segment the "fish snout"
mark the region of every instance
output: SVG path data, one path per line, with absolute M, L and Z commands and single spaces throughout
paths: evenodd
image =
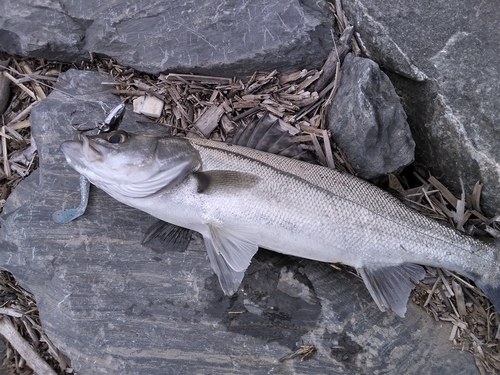
M 76 139 L 63 142 L 60 147 L 61 151 L 65 155 L 67 160 L 79 160 L 82 162 L 93 162 L 103 160 L 105 150 L 86 136 L 82 134 L 78 134 L 75 138 Z
M 60 145 L 60 149 L 67 159 L 73 159 L 79 155 L 81 155 L 81 143 L 75 140 L 69 140 L 64 142 Z

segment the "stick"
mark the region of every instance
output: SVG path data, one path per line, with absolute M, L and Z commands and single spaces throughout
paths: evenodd
M 4 172 L 7 177 L 11 177 L 11 171 L 8 159 L 8 153 L 6 138 L 5 127 L 2 127 L 0 131 L 0 135 L 2 135 L 1 140 L 3 158 Z
M 31 369 L 37 374 L 46 375 L 57 375 L 56 373 L 25 340 L 18 332 L 8 317 L 6 316 L 0 319 L 0 332 L 10 343 L 26 362 Z
M 349 25 L 344 31 L 338 43 L 333 45 L 334 47 L 327 58 L 321 70 L 321 75 L 314 85 L 311 91 L 315 91 L 319 92 L 325 88 L 333 79 L 336 71 L 337 62 L 341 63 L 349 51 L 350 47 L 349 43 L 351 38 L 353 34 L 353 27 Z
M 38 100 L 38 99 L 32 90 L 31 90 L 23 84 L 21 83 L 14 77 L 7 72 L 5 70 L 4 74 L 5 76 L 20 88 L 36 101 Z
M 335 166 L 331 147 L 330 140 L 328 134 L 326 130 L 323 130 L 323 138 L 327 164 L 329 168 L 335 169 Z
M 31 84 L 38 98 L 38 100 L 42 100 L 46 98 L 46 96 L 43 90 L 40 85 L 36 80 L 31 80 Z M 22 62 L 20 65 L 22 69 L 25 73 L 29 75 L 33 73 L 33 72 L 30 67 L 26 62 Z
M 33 102 L 27 107 L 23 110 L 10 121 L 7 125 L 8 126 L 17 122 L 21 120 L 28 115 L 29 115 L 34 105 L 38 103 L 37 102 Z

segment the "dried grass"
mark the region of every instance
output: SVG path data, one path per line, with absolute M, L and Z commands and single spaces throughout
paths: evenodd
M 479 288 L 466 278 L 449 271 L 430 267 L 426 267 L 426 275 L 424 279 L 417 287 L 412 294 L 412 300 L 423 308 L 438 321 L 450 322 L 452 326 L 449 339 L 457 349 L 471 352 L 474 356 L 476 364 L 481 373 L 497 374 L 500 370 L 499 325 L 500 317 L 496 310 Z M 470 195 L 463 190 L 459 198 L 455 197 L 449 190 L 434 177 L 430 176 L 427 180 L 417 175 L 418 179 L 424 183 L 418 188 L 405 188 L 406 198 L 411 204 L 418 204 L 415 208 L 426 215 L 449 224 L 454 228 L 475 236 L 487 236 L 489 232 L 497 237 L 499 226 L 497 221 L 488 219 L 482 214 L 479 204 L 481 184 L 477 183 Z M 393 182 L 399 189 L 403 186 L 398 182 Z
M 70 360 L 63 355 L 51 342 L 44 332 L 39 319 L 38 310 L 33 295 L 21 288 L 14 279 L 10 273 L 3 271 L 0 274 L 0 300 L 1 304 L 0 311 L 0 332 L 7 340 L 3 363 L 5 374 L 13 374 L 30 375 L 34 373 L 51 375 L 52 374 L 76 374 L 70 366 Z

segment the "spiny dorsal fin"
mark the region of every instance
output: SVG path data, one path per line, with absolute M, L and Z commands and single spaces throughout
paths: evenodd
M 275 118 L 267 111 L 264 116 L 251 122 L 245 127 L 239 126 L 232 138 L 228 138 L 227 143 L 243 146 L 263 151 L 309 162 L 315 162 L 313 155 L 306 150 L 303 150 L 300 144 L 292 140 L 289 132 L 281 128 L 279 119 Z
M 374 265 L 357 268 L 358 273 L 362 278 L 372 297 L 382 312 L 388 309 L 393 311 L 401 317 L 404 317 L 406 310 L 406 305 L 411 291 L 425 275 L 424 267 L 414 264 L 409 263 L 400 265 Z

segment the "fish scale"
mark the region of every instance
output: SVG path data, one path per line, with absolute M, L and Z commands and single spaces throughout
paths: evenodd
M 382 190 L 356 177 L 316 165 L 312 165 L 277 155 L 258 152 L 256 150 L 202 140 L 191 140 L 192 145 L 201 153 L 204 169 L 227 169 L 263 175 L 263 179 L 274 182 L 277 186 L 275 196 L 286 196 L 282 204 L 293 208 L 292 215 L 296 216 L 299 211 L 305 211 L 310 204 L 318 203 L 311 213 L 329 215 L 329 224 L 335 227 L 336 223 L 349 222 L 354 218 L 364 221 L 352 224 L 352 235 L 361 234 L 363 227 L 372 224 L 374 228 L 369 231 L 370 236 L 365 235 L 373 246 L 387 248 L 387 239 L 395 234 L 396 227 L 401 229 L 397 232 L 396 240 L 399 244 L 397 253 L 405 243 L 416 253 L 421 253 L 423 258 L 419 263 L 423 264 L 430 256 L 438 262 L 449 262 L 465 269 L 477 256 L 493 262 L 489 267 L 491 271 L 495 271 L 498 265 L 495 260 L 495 254 L 499 252 L 497 247 L 470 237 L 416 212 L 402 203 L 396 198 Z M 293 195 L 292 186 L 296 192 L 298 184 L 302 193 Z M 274 189 L 269 189 L 262 194 L 272 194 Z M 329 241 L 334 244 L 337 239 L 329 237 Z M 265 173 L 268 169 L 275 172 Z M 435 249 L 431 253 L 427 248 Z M 241 155 L 247 158 L 244 162 Z M 325 204 L 325 200 L 332 201 Z M 331 209 L 325 212 L 325 208 Z
M 247 267 L 259 247 L 295 256 L 326 262 L 339 262 L 355 267 L 380 309 L 390 309 L 403 317 L 410 292 L 426 272 L 420 265 L 440 267 L 459 272 L 475 281 L 498 309 L 500 305 L 500 276 L 498 270 L 498 247 L 492 242 L 478 240 L 439 223 L 414 211 L 386 192 L 356 177 L 324 167 L 244 147 L 200 139 L 157 137 L 124 134 L 119 144 L 110 144 L 111 133 L 64 142 L 61 147 L 69 164 L 93 183 L 121 202 L 146 212 L 166 222 L 200 232 L 204 238 L 209 260 L 225 293 L 230 295 L 237 291 Z

